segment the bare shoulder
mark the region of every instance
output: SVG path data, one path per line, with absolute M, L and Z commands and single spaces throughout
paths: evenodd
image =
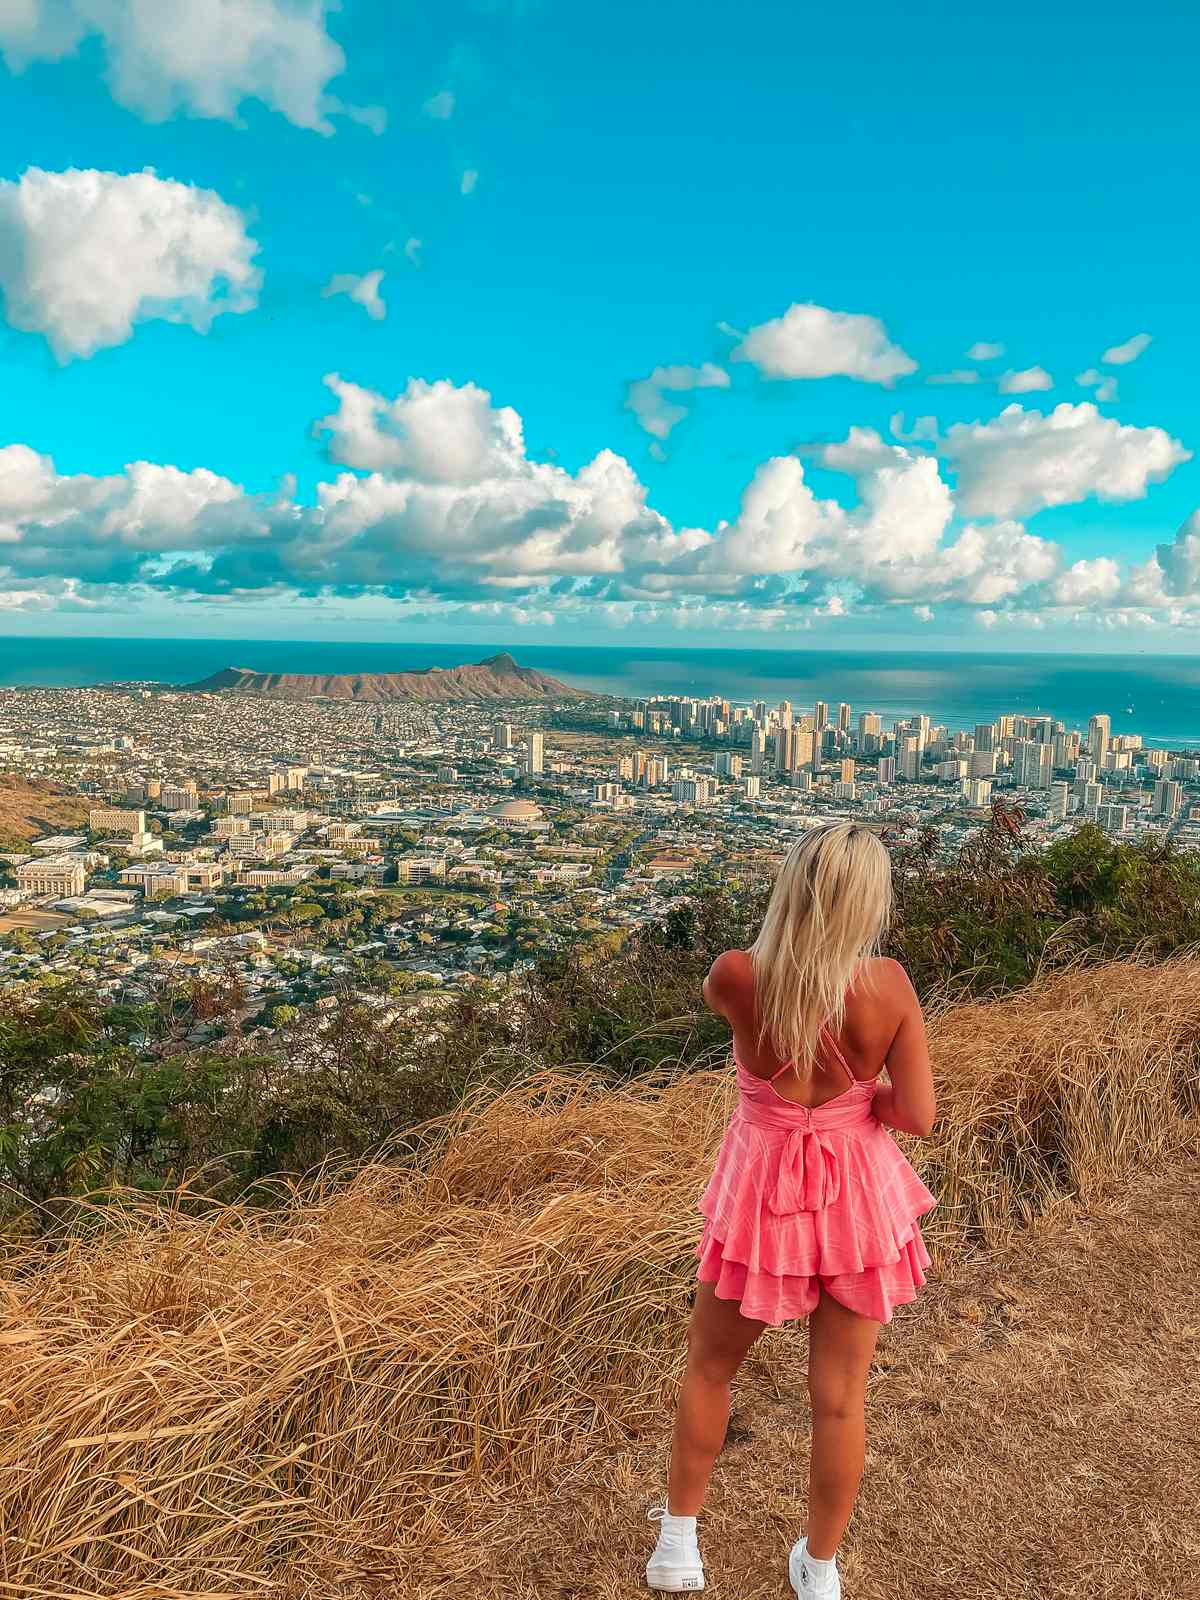
M 748 950 L 733 949 L 724 952 L 715 959 L 709 971 L 707 982 L 719 991 L 728 992 L 753 984 L 753 965 Z
M 735 949 L 724 952 L 715 959 L 704 982 L 704 998 L 716 1009 L 724 1009 L 731 1004 L 736 1004 L 753 993 L 754 976 L 752 962 L 748 951 Z
M 867 966 L 865 975 L 869 983 L 877 992 L 886 996 L 900 1006 L 908 1006 L 916 1003 L 916 994 L 906 969 L 899 961 L 889 957 L 880 957 L 872 960 Z

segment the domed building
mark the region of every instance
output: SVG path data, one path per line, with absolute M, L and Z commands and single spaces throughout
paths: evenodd
M 500 803 L 490 808 L 487 814 L 503 827 L 513 828 L 536 829 L 547 827 L 541 807 L 529 800 L 515 799 Z

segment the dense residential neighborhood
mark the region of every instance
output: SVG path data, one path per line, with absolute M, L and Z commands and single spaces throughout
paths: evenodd
M 970 730 L 946 730 L 919 713 L 885 730 L 877 714 L 818 703 L 811 709 L 686 698 L 445 704 L 271 698 L 238 690 L 207 693 L 120 683 L 89 689 L 13 689 L 0 693 L 0 763 L 65 826 L 0 830 L 0 968 L 4 981 L 79 976 L 111 1002 L 145 1001 L 181 979 L 236 979 L 243 1019 L 267 1026 L 333 1004 L 348 988 L 398 1006 L 430 1004 L 469 974 L 509 971 L 581 933 L 619 943 L 626 931 L 662 915 L 684 890 L 761 875 L 800 832 L 827 818 L 856 817 L 948 856 L 996 802 L 1017 813 L 1035 846 L 1091 819 L 1112 835 L 1196 842 L 1200 754 L 1145 748 L 1137 735 L 1111 736 L 1106 715 L 1075 731 L 1044 717 L 1007 716 Z

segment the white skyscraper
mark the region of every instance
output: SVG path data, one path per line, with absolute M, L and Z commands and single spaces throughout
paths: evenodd
M 1013 774 L 1015 783 L 1020 786 L 1037 789 L 1049 787 L 1052 774 L 1052 746 L 1035 740 L 1015 740 L 1013 747 Z
M 1182 806 L 1182 789 L 1179 783 L 1169 780 L 1163 780 L 1155 783 L 1152 801 L 1152 810 L 1156 814 L 1172 818 L 1178 817 Z
M 1090 717 L 1088 729 L 1088 743 L 1090 755 L 1097 768 L 1102 767 L 1109 746 L 1111 730 L 1111 719 L 1106 713 Z

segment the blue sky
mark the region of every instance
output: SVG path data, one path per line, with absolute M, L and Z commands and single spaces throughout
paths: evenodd
M 0 283 L 6 382 L 0 394 L 0 631 L 591 642 L 1193 650 L 1200 616 L 1200 420 L 1196 392 L 1197 13 L 1185 5 L 1009 5 L 1000 19 L 946 4 L 832 9 L 776 4 L 581 7 L 505 0 L 420 11 L 358 0 L 191 0 L 169 26 L 152 0 L 30 0 L 0 11 Z

